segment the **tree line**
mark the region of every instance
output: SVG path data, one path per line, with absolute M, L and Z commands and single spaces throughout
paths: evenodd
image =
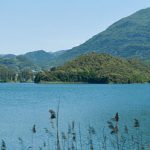
M 62 83 L 69 82 L 73 82 L 77 83 L 81 82 L 86 83 L 100 83 L 104 84 L 113 83 L 139 83 L 150 82 L 150 66 L 148 66 L 135 59 L 128 60 L 116 57 L 107 54 L 103 54 L 92 53 L 80 56 L 73 60 L 68 62 L 61 66 L 56 67 L 52 67 L 48 70 L 35 71 L 31 69 L 27 68 L 20 69 L 16 70 L 10 67 L 0 66 L 0 82 L 33 82 L 37 83 L 46 82 L 64 82 Z
M 91 53 L 79 57 L 69 62 L 68 62 L 62 66 L 58 67 L 54 67 L 47 71 L 43 71 L 36 74 L 34 82 L 35 81 L 36 83 L 43 82 L 71 82 L 102 83 L 106 83 L 104 84 L 111 83 L 137 83 L 150 82 L 150 68 L 144 64 L 137 60 L 127 60 L 115 57 L 110 55 L 105 54 L 101 54 Z
M 35 77 L 35 73 L 31 70 L 30 69 L 26 69 L 18 71 L 14 70 L 13 69 L 2 66 L 0 66 L 0 82 L 33 82 Z

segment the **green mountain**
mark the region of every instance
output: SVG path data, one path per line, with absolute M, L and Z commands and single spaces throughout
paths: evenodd
M 74 59 L 78 56 L 92 52 L 101 53 L 105 53 L 124 58 L 138 58 L 145 61 L 150 62 L 150 27 L 149 29 L 150 23 L 150 8 L 148 8 L 139 11 L 128 17 L 126 17 L 118 21 L 109 27 L 104 31 L 94 36 L 90 39 L 84 43 L 80 45 L 69 50 L 64 50 L 56 52 L 50 53 L 43 50 L 40 50 L 32 52 L 31 52 L 21 55 L 22 60 L 18 59 L 20 56 L 10 55 L 12 54 L 6 55 L 0 55 L 0 63 L 1 65 L 12 66 L 18 68 L 22 68 L 20 67 L 26 68 L 26 67 L 37 70 L 46 69 L 50 68 L 54 66 L 59 66 L 70 60 Z
M 0 57 L 0 65 L 12 70 L 16 71 L 14 72 L 19 72 L 19 71 L 27 69 L 36 70 L 38 69 L 38 66 L 24 56 L 22 55 L 12 57 L 11 55 L 11 57 L 7 55 L 7 56 Z
M 10 55 L 0 55 L 0 82 L 33 82 L 36 71 L 40 69 L 38 66 L 37 66 L 32 62 L 25 57 L 21 55 L 17 56 L 9 54 Z
M 45 50 L 37 50 L 39 51 L 30 52 L 25 54 L 24 57 L 25 57 L 31 61 L 35 64 L 36 64 L 41 67 L 46 67 L 48 64 L 49 60 L 53 59 L 52 58 L 52 54 L 44 51 Z
M 65 51 L 66 50 L 62 50 L 55 52 L 47 52 L 43 50 L 36 50 L 38 51 L 29 52 L 23 55 L 18 55 L 18 56 L 11 54 L 4 55 L 0 55 L 0 65 L 6 66 L 6 67 L 15 69 L 16 70 L 21 70 L 28 69 L 35 70 L 48 69 L 54 66 L 55 64 L 56 58 L 57 58 L 62 55 Z
M 128 17 L 122 19 L 115 23 L 109 27 L 104 31 L 96 35 L 84 43 L 65 52 L 61 55 L 56 58 L 55 61 L 56 62 L 52 61 L 55 65 L 60 65 L 65 62 L 74 58 L 79 55 L 95 51 L 95 52 L 102 53 L 106 53 L 121 57 L 128 58 L 137 57 L 144 60 L 149 60 L 150 58 L 150 8 L 148 8 L 139 11 Z
M 36 51 L 27 53 L 24 55 L 23 56 L 27 58 L 27 59 L 31 61 L 35 64 L 41 68 L 42 68 L 46 69 L 51 67 L 57 65 L 57 62 L 55 65 L 55 61 L 57 61 L 57 58 L 62 55 L 65 51 L 63 50 L 56 52 L 47 52 L 43 50 L 40 50 Z
M 41 72 L 36 75 L 35 80 L 36 83 L 43 82 L 78 82 L 97 83 L 136 83 L 141 82 L 139 83 L 146 82 L 150 82 L 150 68 L 149 68 L 145 65 L 135 60 L 127 60 L 119 58 L 106 54 L 102 54 L 90 53 L 79 57 L 67 63 L 60 67 L 55 68 L 51 68 L 51 70 L 49 71 Z

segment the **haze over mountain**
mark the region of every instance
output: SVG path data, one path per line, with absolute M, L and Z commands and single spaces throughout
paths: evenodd
M 54 63 L 50 63 L 65 52 L 62 50 L 57 52 L 51 53 L 53 52 L 47 52 L 43 50 L 38 50 L 36 51 L 31 52 L 21 55 L 16 55 L 10 54 L 4 55 L 0 55 L 0 65 L 5 66 L 9 68 L 11 68 L 15 70 L 22 70 L 27 69 L 36 70 L 47 69 L 54 66 Z
M 34 63 L 32 62 L 34 61 L 31 61 L 24 56 L 22 55 L 18 56 L 12 55 L 4 55 L 6 56 L 1 56 L 0 59 L 0 66 L 4 66 L 8 68 L 9 69 L 11 69 L 15 71 L 18 71 L 26 69 L 38 70 L 41 68 Z
M 94 36 L 93 37 L 82 44 L 69 50 L 65 50 L 52 53 L 46 52 L 43 50 L 27 53 L 21 56 L 26 57 L 26 61 L 32 62 L 35 66 L 38 66 L 44 68 L 49 68 L 49 67 L 61 65 L 68 61 L 73 59 L 78 56 L 84 54 L 91 52 L 103 53 L 107 53 L 113 55 L 126 58 L 132 58 L 136 57 L 141 59 L 145 61 L 149 61 L 150 57 L 150 27 L 149 29 L 150 23 L 150 8 L 148 8 L 139 11 L 128 17 L 126 17 L 113 24 L 104 31 Z M 1 62 L 3 61 L 1 60 L 12 60 L 16 58 L 16 56 L 14 55 L 6 55 L 4 56 L 0 56 Z

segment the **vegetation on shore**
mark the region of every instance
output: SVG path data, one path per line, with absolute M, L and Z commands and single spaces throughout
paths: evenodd
M 35 74 L 32 70 L 28 69 L 24 69 L 24 70 L 17 71 L 11 68 L 9 68 L 5 66 L 0 66 L 0 82 L 4 82 L 2 83 L 7 82 L 33 82 L 34 80 Z
M 68 62 L 62 66 L 58 67 L 54 67 L 52 68 L 48 71 L 43 71 L 36 74 L 35 79 L 35 83 L 46 82 L 65 82 L 63 83 L 71 82 L 76 83 L 80 82 L 85 83 L 101 83 L 105 84 L 110 83 L 139 83 L 150 82 L 150 68 L 139 61 L 137 60 L 127 60 L 119 58 L 107 54 L 103 54 L 89 53 L 91 54 L 86 54 L 79 57 L 69 62 Z
M 56 67 L 50 67 L 52 68 L 46 70 L 42 70 L 38 72 L 29 68 L 24 67 L 26 68 L 18 69 L 10 66 L 8 67 L 4 65 L 0 65 L 0 82 L 25 82 L 46 83 L 100 83 L 104 84 L 113 83 L 141 83 L 150 82 L 150 66 L 146 65 L 135 59 L 129 60 L 124 59 L 105 54 L 90 53 L 78 57 L 72 61 L 68 62 L 62 66 Z

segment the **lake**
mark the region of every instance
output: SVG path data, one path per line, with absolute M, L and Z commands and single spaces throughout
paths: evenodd
M 33 124 L 36 124 L 37 132 L 39 132 L 38 137 L 41 141 L 44 138 L 43 133 L 43 128 L 50 126 L 49 114 L 48 110 L 51 109 L 56 110 L 59 100 L 60 100 L 59 124 L 61 129 L 66 129 L 69 122 L 75 120 L 77 125 L 80 123 L 81 128 L 85 129 L 89 124 L 94 126 L 96 130 L 100 131 L 103 127 L 107 128 L 107 121 L 114 116 L 116 112 L 119 112 L 120 117 L 120 121 L 124 124 L 132 126 L 134 118 L 138 118 L 140 122 L 141 126 L 143 130 L 143 134 L 147 136 L 150 142 L 150 129 L 149 131 L 150 123 L 150 84 L 146 84 L 114 85 L 84 84 L 19 84 L 7 83 L 5 84 L 0 84 L 0 139 L 4 139 L 8 145 L 8 149 L 12 150 L 19 150 L 18 137 L 22 137 L 24 139 L 24 143 L 29 145 L 32 138 L 31 131 Z

